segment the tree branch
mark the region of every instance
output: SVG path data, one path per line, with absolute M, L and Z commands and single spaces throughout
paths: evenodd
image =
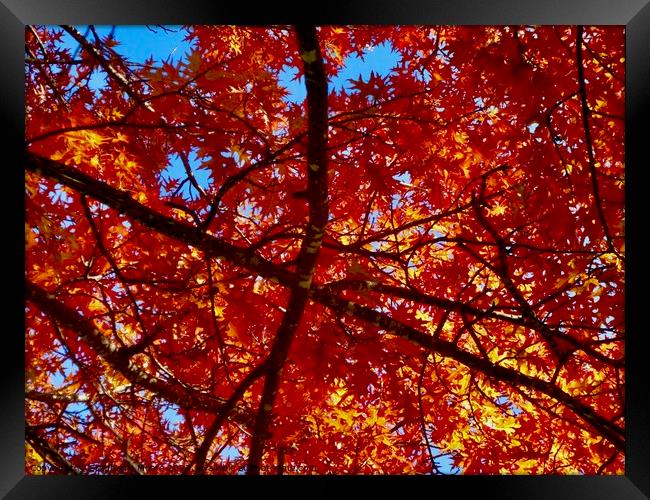
M 582 110 L 583 126 L 585 134 L 585 140 L 588 156 L 589 170 L 591 179 L 594 201 L 598 216 L 603 228 L 609 251 L 614 251 L 613 241 L 611 235 L 604 213 L 602 206 L 602 200 L 600 195 L 591 134 L 589 122 L 589 110 L 585 80 L 583 62 L 583 51 L 582 47 L 583 41 L 583 25 L 577 26 L 576 41 L 576 60 L 580 97 Z
M 308 128 L 307 157 L 307 197 L 309 205 L 309 219 L 305 237 L 302 243 L 297 260 L 296 269 L 298 280 L 292 287 L 287 309 L 277 333 L 268 360 L 267 372 L 251 440 L 247 469 L 247 474 L 257 475 L 260 471 L 260 466 L 271 420 L 271 414 L 280 382 L 280 375 L 294 335 L 306 305 L 316 262 L 328 217 L 327 182 L 327 149 L 328 127 L 327 104 L 327 81 L 315 26 L 297 26 L 296 30 L 305 76 L 307 96 Z

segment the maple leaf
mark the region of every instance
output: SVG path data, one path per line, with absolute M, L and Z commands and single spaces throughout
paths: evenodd
M 428 312 L 424 311 L 425 310 L 418 309 L 415 314 L 415 318 L 422 321 L 429 322 L 433 320 L 433 319 Z
M 497 216 L 502 215 L 506 213 L 506 206 L 499 203 L 498 203 L 488 210 L 488 214 L 491 216 Z
M 376 100 L 385 97 L 388 93 L 390 89 L 386 82 L 386 79 L 373 71 L 371 71 L 367 81 L 364 80 L 361 74 L 357 80 L 349 79 L 351 89 L 358 91 L 362 95 L 371 97 Z

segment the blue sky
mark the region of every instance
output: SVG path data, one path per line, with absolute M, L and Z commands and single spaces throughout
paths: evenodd
M 96 25 L 95 29 L 100 38 L 108 35 L 113 31 L 114 38 L 120 43 L 114 48 L 117 52 L 127 57 L 130 61 L 142 63 L 148 58 L 153 56 L 154 60 L 159 61 L 169 60 L 176 61 L 181 60 L 190 49 L 190 43 L 184 40 L 187 33 L 181 26 L 166 26 L 166 31 L 156 26 L 122 25 L 123 26 Z M 64 32 L 63 41 L 64 45 L 76 50 L 78 45 L 71 36 Z M 93 34 L 87 33 L 87 26 L 77 25 L 77 29 L 89 39 Z

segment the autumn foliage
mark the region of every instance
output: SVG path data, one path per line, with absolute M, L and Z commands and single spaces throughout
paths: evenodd
M 28 473 L 135 474 L 387 474 L 430 473 L 621 474 L 624 469 L 624 33 L 622 27 L 530 26 L 476 27 L 430 26 L 283 27 L 185 26 L 191 49 L 179 60 L 132 62 L 116 38 L 70 27 L 36 26 L 26 28 L 26 469 Z M 331 86 L 351 55 L 361 56 L 382 43 L 399 55 L 394 69 Z M 289 68 L 305 92 L 305 100 L 290 100 L 283 75 Z

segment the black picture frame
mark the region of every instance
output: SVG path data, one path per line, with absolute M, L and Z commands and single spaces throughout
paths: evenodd
M 261 488 L 277 487 L 284 494 L 340 493 L 355 485 L 367 495 L 385 490 L 388 478 L 404 493 L 418 487 L 434 495 L 463 495 L 475 490 L 484 498 L 521 499 L 569 498 L 574 499 L 650 499 L 650 407 L 647 388 L 650 383 L 642 341 L 645 331 L 640 320 L 645 301 L 643 281 L 648 272 L 642 263 L 643 253 L 640 234 L 643 229 L 643 170 L 648 168 L 644 132 L 650 94 L 650 3 L 646 0 L 483 0 L 390 1 L 384 0 L 305 2 L 299 5 L 223 3 L 212 0 L 116 0 L 110 1 L 58 0 L 0 0 L 0 100 L 3 154 L 13 159 L 2 163 L 5 186 L 2 198 L 5 208 L 1 218 L 16 244 L 7 247 L 5 266 L 5 318 L 2 341 L 0 435 L 0 495 L 9 498 L 165 498 L 188 494 L 188 488 L 203 487 L 212 495 L 251 494 Z M 25 476 L 24 468 L 24 296 L 21 292 L 24 275 L 23 223 L 17 214 L 24 213 L 23 189 L 24 121 L 24 27 L 33 24 L 285 24 L 299 21 L 321 24 L 539 24 L 626 25 L 626 259 L 626 316 L 629 329 L 626 339 L 626 468 L 624 476 L 471 476 L 449 477 L 330 477 L 325 481 L 308 477 L 149 477 L 136 479 L 116 476 Z

